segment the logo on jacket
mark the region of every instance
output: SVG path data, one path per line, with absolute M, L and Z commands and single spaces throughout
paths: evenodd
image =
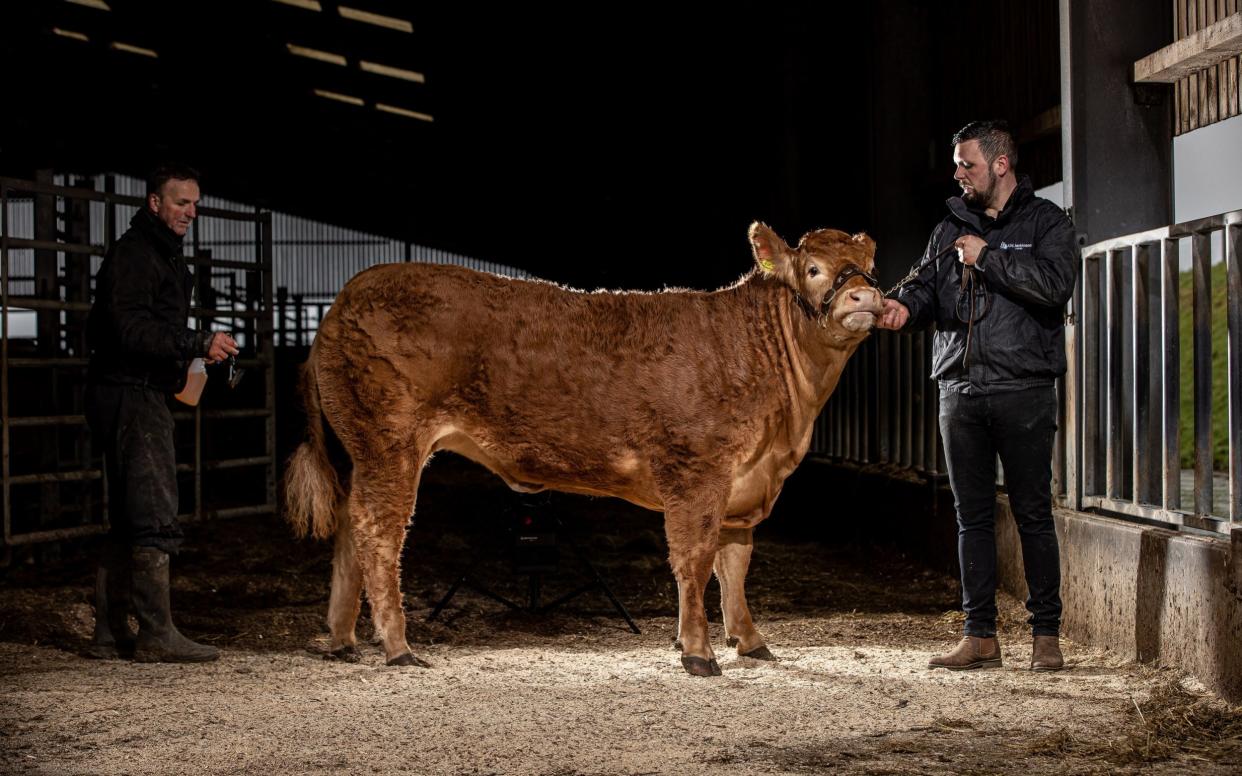
M 1020 250 L 1033 248 L 1033 244 L 1027 243 L 1012 243 L 1002 242 L 999 246 L 1000 249 L 1005 250 L 1015 249 Z

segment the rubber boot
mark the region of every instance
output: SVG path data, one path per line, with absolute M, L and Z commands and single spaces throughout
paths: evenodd
M 134 655 L 135 662 L 204 662 L 218 659 L 219 651 L 214 647 L 197 643 L 183 636 L 172 623 L 170 607 L 169 554 L 153 547 L 135 547 L 132 552 L 133 569 L 132 574 L 133 601 L 139 626 Z
M 128 619 L 130 604 L 130 552 L 128 546 L 109 540 L 102 548 L 97 568 L 94 600 L 95 608 L 95 625 L 92 640 L 84 653 L 89 657 L 100 659 L 132 659 L 135 646 L 134 634 L 130 629 Z

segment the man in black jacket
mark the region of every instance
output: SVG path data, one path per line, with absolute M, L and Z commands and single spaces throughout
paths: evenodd
M 1010 504 L 1021 538 L 1033 640 L 1032 669 L 1057 670 L 1064 664 L 1058 638 L 1061 614 L 1059 550 L 1051 509 L 1051 453 L 1059 413 L 1054 381 L 1066 371 L 1063 312 L 1074 286 L 1079 264 L 1072 225 L 1058 206 L 1034 196 L 1030 180 L 1015 173 L 1016 148 L 1004 122 L 972 122 L 953 136 L 955 177 L 963 193 L 948 200 L 949 216 L 934 229 L 922 261 L 936 264 L 899 289 L 895 299 L 887 299 L 878 327 L 907 330 L 935 325 L 932 373 L 940 388 L 940 427 L 956 506 L 966 635 L 955 649 L 931 659 L 928 666 L 961 669 L 1000 666 L 1001 654 L 996 634 L 995 460 L 1000 455 Z M 952 245 L 957 254 L 937 258 Z
M 181 635 L 170 620 L 168 560 L 181 545 L 172 416 L 167 401 L 185 385 L 188 362 L 199 356 L 216 363 L 238 353 L 236 343 L 228 333 L 187 329 L 193 279 L 181 255 L 182 241 L 196 215 L 199 195 L 198 174 L 190 168 L 170 166 L 157 169 L 148 181 L 146 203 L 133 216 L 130 228 L 112 247 L 98 271 L 94 300 L 87 326 L 91 354 L 86 397 L 87 421 L 104 451 L 111 529 L 100 560 L 96 586 L 96 629 L 88 654 L 98 657 L 130 656 L 142 662 L 202 662 L 219 657 L 216 648 L 198 644 Z M 131 599 L 140 628 L 135 640 L 127 622 Z

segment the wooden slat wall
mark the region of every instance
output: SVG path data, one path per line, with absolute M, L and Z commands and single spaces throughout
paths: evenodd
M 1239 102 L 1239 74 L 1240 56 L 1225 61 L 1183 79 L 1175 85 L 1175 134 L 1181 134 L 1237 115 L 1241 112 Z M 1174 23 L 1177 39 L 1182 38 L 1242 9 L 1242 0 L 1173 0 Z

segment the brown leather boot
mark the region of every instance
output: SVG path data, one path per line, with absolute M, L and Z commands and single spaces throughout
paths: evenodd
M 929 659 L 928 668 L 944 668 L 958 670 L 1001 667 L 1002 663 L 1000 647 L 997 637 L 990 638 L 965 636 L 953 650 Z
M 1064 664 L 1063 656 L 1059 644 L 1058 636 L 1045 636 L 1035 635 L 1033 639 L 1031 670 L 1036 671 L 1053 671 L 1062 669 Z

